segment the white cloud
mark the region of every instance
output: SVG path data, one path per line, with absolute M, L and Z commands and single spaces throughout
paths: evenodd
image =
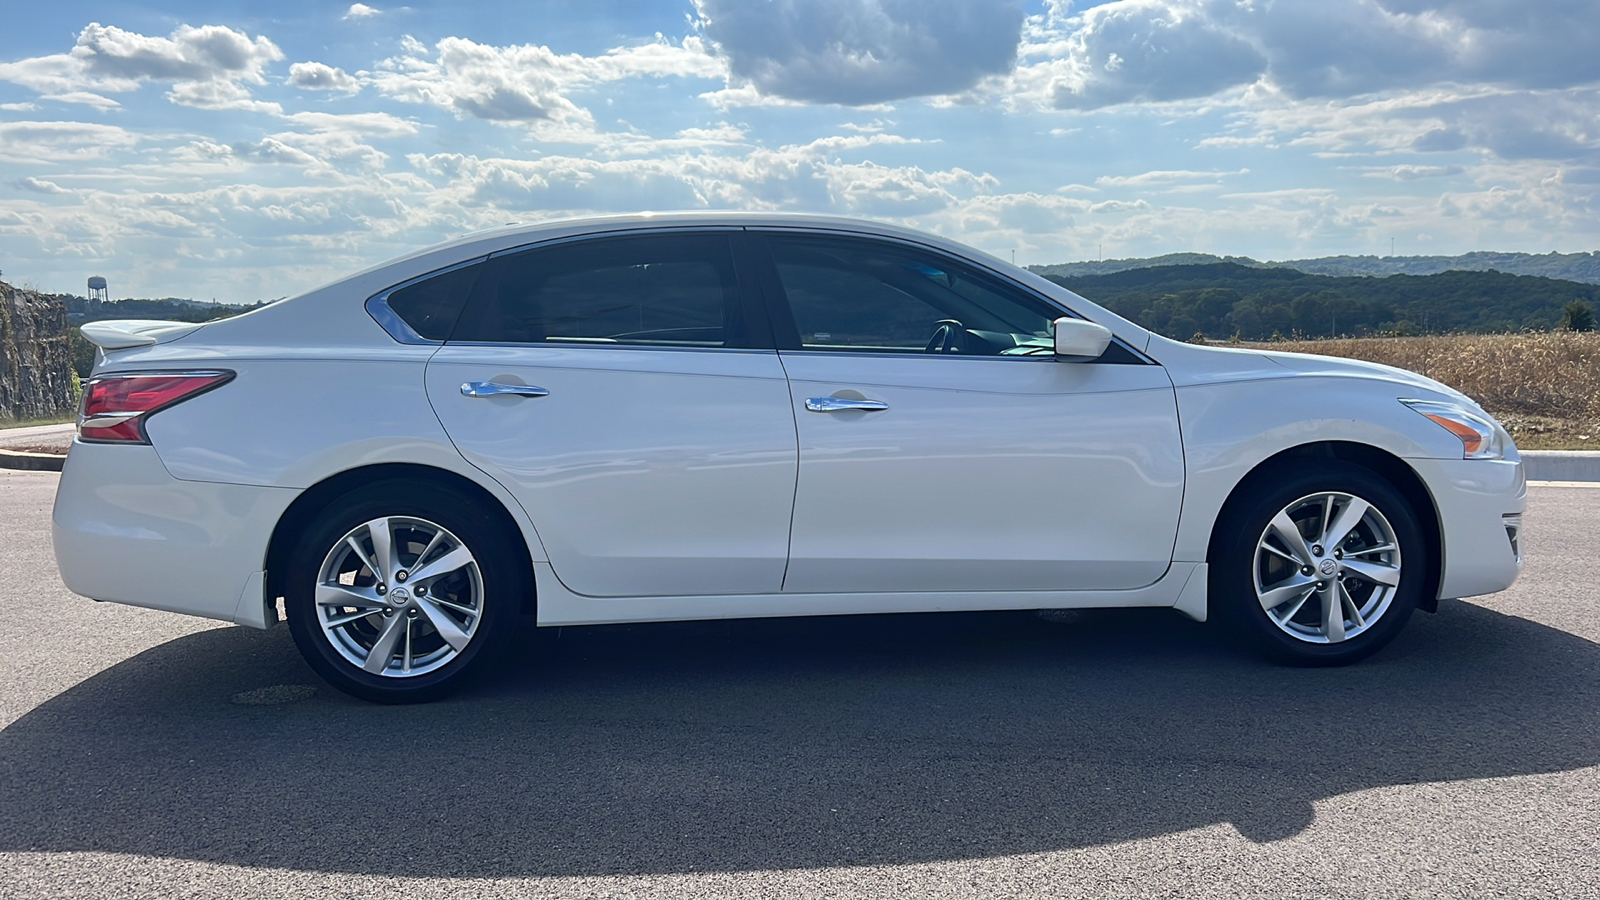
M 973 87 L 984 77 L 1008 72 L 1015 62 L 1023 18 L 1020 0 L 771 0 L 759 4 L 736 0 L 695 0 L 704 32 L 726 58 L 733 80 L 753 86 L 761 95 L 808 102 L 865 105 L 911 97 L 959 93 Z
M 173 104 L 209 110 L 245 110 L 275 115 L 282 114 L 282 107 L 278 103 L 256 100 L 248 89 L 233 81 L 225 80 L 187 81 L 176 83 L 166 95 Z
M 314 132 L 342 132 L 369 138 L 397 138 L 416 134 L 420 128 L 415 122 L 383 112 L 372 112 L 341 114 L 312 111 L 285 114 L 286 120 L 308 127 Z
M 0 158 L 44 162 L 91 159 L 105 157 L 115 150 L 131 147 L 139 142 L 139 136 L 120 127 L 96 123 L 21 121 L 0 123 Z
M 592 128 L 592 115 L 567 97 L 569 93 L 601 83 L 643 76 L 721 78 L 723 66 L 708 54 L 700 40 L 692 36 L 675 45 L 659 37 L 654 42 L 611 50 L 597 57 L 556 53 L 546 46 L 518 45 L 499 47 L 452 36 L 437 42 L 433 52 L 411 37 L 402 42 L 403 55 L 384 60 L 369 78 L 381 93 L 402 101 L 435 105 L 461 116 L 500 122 L 546 122 Z
M 1592 51 L 1600 39 L 1600 15 L 1590 0 L 1551 0 L 1534 8 L 1485 0 L 1327 0 L 1323 2 L 1254 2 L 1250 0 L 1115 0 L 1070 16 L 1062 6 L 1029 21 L 1020 69 L 1011 89 L 1058 108 L 1086 109 L 1126 103 L 1194 99 L 1256 84 L 1294 99 L 1345 98 L 1382 91 L 1408 90 L 1447 84 L 1479 84 L 1528 90 L 1567 87 L 1600 79 L 1600 55 Z
M 1041 81 L 1048 104 L 1058 108 L 1090 108 L 1131 102 L 1168 101 L 1208 96 L 1226 88 L 1255 81 L 1267 60 L 1253 43 L 1193 1 L 1170 3 L 1160 0 L 1123 0 L 1095 7 L 1064 23 L 1065 34 L 1047 54 L 1056 58 L 1038 67 L 1027 80 Z
M 261 71 L 266 64 L 284 58 L 280 49 L 265 37 L 252 37 L 224 26 L 210 25 L 198 27 L 182 25 L 168 37 L 152 37 L 92 22 L 80 34 L 71 57 L 82 62 L 89 73 L 108 79 L 135 81 L 143 79 L 175 81 L 243 80 L 259 84 L 265 81 Z
M 203 108 L 259 108 L 239 82 L 265 84 L 264 67 L 282 57 L 281 50 L 267 38 L 248 35 L 223 26 L 180 26 L 168 37 L 154 37 L 92 22 L 81 31 L 71 52 L 0 64 L 0 79 L 25 86 L 52 100 L 109 108 L 119 105 L 102 94 L 133 91 L 148 80 L 174 84 L 167 97 L 175 103 Z
M 341 18 L 347 20 L 356 20 L 368 18 L 379 15 L 382 11 L 362 3 L 353 3 Z
M 57 195 L 71 193 L 66 189 L 61 187 L 56 183 L 29 176 L 18 180 L 15 184 L 22 189 L 40 194 Z
M 311 90 L 334 90 L 352 93 L 360 91 L 360 84 L 341 68 L 329 66 L 319 62 L 301 62 L 292 64 L 290 68 L 289 83 L 299 87 Z
M 1248 174 L 1248 168 L 1234 171 L 1156 170 L 1130 176 L 1101 176 L 1096 179 L 1096 185 L 1116 187 L 1134 187 L 1163 186 L 1180 182 L 1205 182 L 1216 183 L 1225 178 Z

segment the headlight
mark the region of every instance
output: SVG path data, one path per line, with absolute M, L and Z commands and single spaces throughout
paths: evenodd
M 1463 446 L 1463 459 L 1499 459 L 1504 457 L 1505 447 L 1501 429 L 1488 417 L 1454 403 L 1409 399 L 1401 399 L 1402 403 L 1459 438 Z

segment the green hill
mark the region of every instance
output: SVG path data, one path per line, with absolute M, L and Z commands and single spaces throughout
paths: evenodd
M 1049 276 L 1051 280 L 1153 330 L 1178 339 L 1187 339 L 1198 332 L 1214 338 L 1268 339 L 1274 335 L 1316 337 L 1389 333 L 1402 334 L 1457 332 L 1482 333 L 1551 329 L 1560 321 L 1564 307 L 1575 300 L 1600 308 L 1600 285 L 1496 272 L 1451 271 L 1437 274 L 1370 277 L 1312 275 L 1289 268 L 1262 268 L 1223 262 L 1203 265 L 1161 266 L 1083 277 Z
M 1336 256 L 1286 261 L 1262 262 L 1246 257 L 1222 257 L 1200 253 L 1178 253 L 1148 258 L 1133 258 L 1031 266 L 1032 270 L 1046 276 L 1079 277 L 1109 274 L 1136 269 L 1177 265 L 1201 265 L 1226 262 L 1261 268 L 1283 268 L 1319 275 L 1380 277 L 1398 274 L 1424 275 L 1455 271 L 1491 271 L 1600 284 L 1600 252 L 1538 254 L 1481 251 L 1454 256 Z

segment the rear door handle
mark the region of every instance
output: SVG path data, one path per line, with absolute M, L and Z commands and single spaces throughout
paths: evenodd
M 460 392 L 463 396 L 472 397 L 488 397 L 506 395 L 528 397 L 543 397 L 549 394 L 549 390 L 535 386 L 498 383 L 494 382 L 465 382 L 460 387 Z
M 815 412 L 834 412 L 851 410 L 874 411 L 888 410 L 889 406 L 886 402 L 874 400 L 841 398 L 835 397 L 814 397 L 805 399 L 805 406 L 807 410 Z

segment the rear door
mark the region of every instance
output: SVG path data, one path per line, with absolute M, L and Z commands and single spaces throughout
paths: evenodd
M 795 427 L 786 382 L 760 309 L 753 310 L 732 251 L 732 231 L 677 231 L 565 241 L 491 258 L 452 337 L 428 365 L 429 399 L 463 455 L 513 492 L 534 522 L 557 576 L 573 591 L 595 597 L 779 592 L 785 563 L 797 463 Z

